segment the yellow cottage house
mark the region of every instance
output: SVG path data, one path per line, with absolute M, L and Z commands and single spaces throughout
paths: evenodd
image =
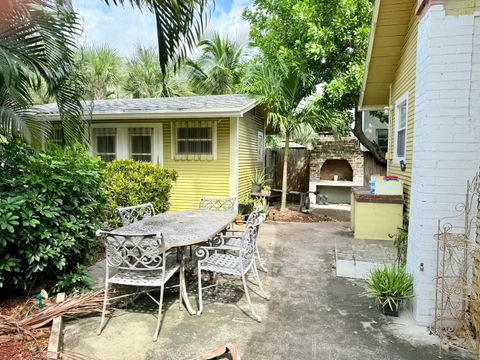
M 455 206 L 465 201 L 466 183 L 478 171 L 480 163 L 480 0 L 376 0 L 360 105 L 361 110 L 387 110 L 390 118 L 388 161 L 388 175 L 397 175 L 403 180 L 406 203 L 405 214 L 409 219 L 409 238 L 407 268 L 414 275 L 415 297 L 413 304 L 413 316 L 420 324 L 428 324 L 432 322 L 435 310 L 437 250 L 436 238 L 438 221 L 456 214 Z
M 107 161 L 115 159 L 132 159 L 151 162 L 178 171 L 178 178 L 171 195 L 171 210 L 193 209 L 197 207 L 201 196 L 228 197 L 243 198 L 250 190 L 250 180 L 256 169 L 262 170 L 264 165 L 265 112 L 256 100 L 246 95 L 235 95 L 228 95 L 135 99 L 98 100 L 85 105 L 85 111 L 91 119 L 91 144 L 93 153 Z M 35 106 L 36 113 L 49 120 L 54 121 L 59 119 L 57 104 Z M 60 133 L 57 132 L 53 141 L 61 141 Z

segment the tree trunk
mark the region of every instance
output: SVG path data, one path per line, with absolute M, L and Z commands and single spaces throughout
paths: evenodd
M 362 120 L 362 113 L 355 107 L 355 120 L 354 124 L 353 133 L 357 138 L 360 142 L 363 145 L 369 150 L 375 160 L 382 165 L 386 167 L 387 163 L 385 156 L 385 153 L 380 149 L 378 145 L 367 138 L 363 131 Z
M 281 203 L 280 212 L 285 212 L 287 209 L 286 199 L 287 195 L 288 187 L 288 177 L 287 179 L 288 171 L 288 165 L 289 143 L 289 138 L 290 134 L 287 130 L 285 134 L 284 155 L 283 171 L 282 178 L 282 188 Z

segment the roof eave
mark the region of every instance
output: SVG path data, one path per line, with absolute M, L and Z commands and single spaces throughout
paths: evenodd
M 359 110 L 363 111 L 367 110 L 364 105 L 364 97 L 366 89 L 371 58 L 373 50 L 374 41 L 379 12 L 380 6 L 382 0 L 376 0 L 375 3 L 373 12 L 371 28 L 369 37 L 369 41 L 366 60 L 365 65 L 365 69 L 360 96 L 358 107 L 359 107 Z
M 195 111 L 184 111 L 180 110 L 174 111 L 169 110 L 167 111 L 157 111 L 159 110 L 149 111 L 145 110 L 141 111 L 131 111 L 125 112 L 125 111 L 93 113 L 90 115 L 86 114 L 93 120 L 110 120 L 149 119 L 174 119 L 197 118 L 208 118 L 243 117 L 244 114 L 258 105 L 258 100 L 253 100 L 242 108 L 228 109 L 229 108 L 211 110 Z M 52 121 L 60 120 L 60 115 L 57 113 L 53 114 L 38 114 L 38 117 Z

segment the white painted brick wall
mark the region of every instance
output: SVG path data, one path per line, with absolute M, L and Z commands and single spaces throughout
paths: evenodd
M 446 16 L 442 5 L 436 5 L 431 7 L 419 22 L 417 56 L 415 125 L 413 151 L 412 186 L 410 213 L 408 260 L 407 264 L 408 270 L 414 274 L 414 283 L 416 296 L 413 305 L 413 313 L 417 322 L 426 325 L 431 323 L 434 315 L 435 298 L 436 252 L 436 237 L 438 220 L 455 214 L 455 205 L 464 201 L 466 181 L 474 176 L 480 164 L 480 18 L 472 15 L 458 16 Z M 420 263 L 424 263 L 424 270 L 420 271 Z

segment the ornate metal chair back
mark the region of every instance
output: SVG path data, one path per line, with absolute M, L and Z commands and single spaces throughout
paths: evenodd
M 133 223 L 155 215 L 155 212 L 152 203 L 146 203 L 140 205 L 118 208 L 116 210 L 121 219 L 123 227 L 129 225 Z
M 101 231 L 97 231 L 97 235 L 103 237 L 106 250 L 106 259 L 108 266 L 119 269 L 135 271 L 154 270 L 160 270 L 165 264 L 165 258 L 166 250 L 162 234 L 138 235 L 140 234 L 123 234 Z
M 249 223 L 251 224 L 247 224 L 246 228 L 242 236 L 242 246 L 240 254 L 242 263 L 244 268 L 250 266 L 254 258 L 256 240 L 258 231 L 258 227 L 253 223 Z
M 205 197 L 201 197 L 199 205 L 199 209 L 205 210 L 218 211 L 226 211 L 233 212 L 235 208 L 236 202 L 236 198 L 221 198 Z

